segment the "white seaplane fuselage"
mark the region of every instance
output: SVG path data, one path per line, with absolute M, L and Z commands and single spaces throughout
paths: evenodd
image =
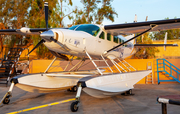
M 44 44 L 49 50 L 54 51 L 59 53 L 64 54 L 79 56 L 87 56 L 85 52 L 86 50 L 92 57 L 95 56 L 97 57 L 100 56 L 110 49 L 127 40 L 128 39 L 121 37 L 120 39 L 118 36 L 114 36 L 105 32 L 103 29 L 103 26 L 89 24 L 85 25 L 84 24 L 82 25 L 78 25 L 74 30 L 66 29 L 50 29 L 45 35 L 50 31 L 51 31 L 55 34 L 51 35 L 56 39 L 62 44 L 60 46 L 58 43 L 51 41 L 52 42 L 46 41 Z M 125 58 L 135 53 L 134 46 L 132 42 L 128 42 L 125 46 L 122 46 L 110 52 L 103 56 L 109 57 L 110 55 L 115 57 L 116 58 Z M 88 31 L 89 30 L 86 30 L 89 25 L 92 29 Z M 63 45 L 65 48 L 65 49 L 61 46 Z M 95 34 L 96 30 L 98 32 Z M 86 27 L 81 27 L 81 26 L 85 26 Z M 92 28 L 94 27 L 95 29 Z M 82 29 L 77 29 L 80 28 Z M 94 34 L 96 35 L 91 35 Z
M 70 55 L 77 56 L 87 56 L 85 52 L 86 52 L 92 57 L 101 57 L 102 54 L 106 58 L 112 59 L 119 58 L 123 59 L 135 53 L 133 42 L 129 42 L 123 46 L 106 53 L 105 52 L 123 42 L 127 40 L 127 39 L 114 36 L 105 32 L 102 26 L 88 24 L 86 25 L 80 25 L 74 26 L 69 29 L 51 29 L 40 34 L 41 38 L 45 40 L 44 45 L 50 50 L 57 53 Z M 84 73 L 78 74 L 64 73 L 51 73 L 24 75 L 17 76 L 12 79 L 16 84 L 17 86 L 25 90 L 33 92 L 33 91 L 44 92 L 55 91 L 69 88 L 75 86 L 80 79 L 86 77 L 91 77 L 95 75 L 91 74 L 82 74 Z M 133 88 L 133 85 L 147 75 L 151 71 L 142 71 L 142 72 L 118 73 L 111 73 L 104 76 L 99 76 L 98 78 L 94 78 L 85 82 L 87 86 L 83 89 L 91 95 L 95 93 L 94 97 L 102 97 L 104 93 L 109 93 L 117 94 Z M 53 38 L 57 41 L 52 41 L 51 38 Z M 97 91 L 104 92 L 99 94 Z M 110 84 L 106 82 L 112 82 Z M 97 74 L 96 72 L 96 76 L 98 76 Z M 102 95 L 95 95 L 100 94 Z

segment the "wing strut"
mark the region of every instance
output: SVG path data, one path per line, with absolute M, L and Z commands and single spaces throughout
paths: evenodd
M 119 47 L 132 40 L 138 37 L 151 30 L 156 27 L 158 26 L 156 25 L 150 25 L 150 28 L 147 30 L 139 34 L 128 40 L 116 46 L 109 50 L 103 53 L 105 54 Z

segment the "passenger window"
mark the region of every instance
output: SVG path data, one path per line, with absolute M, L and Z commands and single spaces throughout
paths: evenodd
M 119 44 L 121 44 L 121 40 L 122 41 L 119 37 Z
M 118 37 L 116 36 L 114 36 L 114 42 L 117 43 L 118 43 Z
M 124 42 L 124 39 L 123 41 L 120 37 L 119 40 L 119 42 L 120 44 Z
M 107 40 L 111 41 L 111 34 L 109 33 L 107 33 Z
M 102 32 L 99 37 L 99 38 L 104 39 L 105 39 L 105 35 L 104 32 Z

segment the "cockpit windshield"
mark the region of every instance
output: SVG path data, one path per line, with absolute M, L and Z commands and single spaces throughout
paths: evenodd
M 100 30 L 101 29 L 97 26 L 92 24 L 84 24 L 82 25 L 76 25 L 69 28 L 71 30 L 79 31 L 83 31 L 88 33 L 94 36 L 96 36 Z

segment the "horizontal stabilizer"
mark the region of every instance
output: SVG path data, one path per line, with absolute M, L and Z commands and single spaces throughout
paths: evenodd
M 179 46 L 176 44 L 134 44 L 134 47 L 153 47 L 166 46 Z

